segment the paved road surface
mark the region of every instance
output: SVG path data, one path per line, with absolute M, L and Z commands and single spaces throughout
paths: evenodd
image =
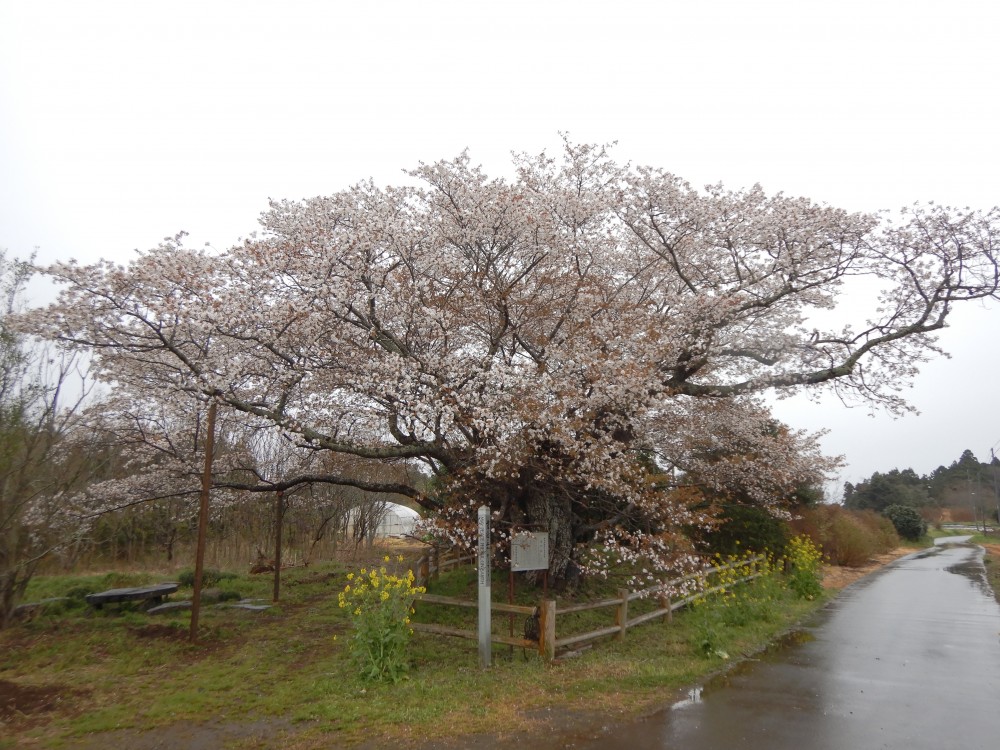
M 848 588 L 802 634 L 802 642 L 779 650 L 756 662 L 749 662 L 692 694 L 691 699 L 640 722 L 608 729 L 600 737 L 576 738 L 560 746 L 596 750 L 627 747 L 631 750 L 818 750 L 931 749 L 994 750 L 1000 746 L 1000 608 L 986 584 L 980 547 L 938 546 L 904 558 Z

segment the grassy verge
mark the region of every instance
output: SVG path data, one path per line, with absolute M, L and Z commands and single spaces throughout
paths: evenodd
M 973 537 L 972 541 L 985 547 L 986 553 L 984 557 L 987 579 L 993 591 L 995 599 L 1000 603 L 1000 534 L 996 533 L 986 534 L 979 533 Z
M 988 581 L 993 591 L 995 599 L 1000 603 L 1000 557 L 996 554 L 987 554 L 984 560 L 986 571 Z
M 262 613 L 207 607 L 201 617 L 203 636 L 196 646 L 187 642 L 188 614 L 159 619 L 124 606 L 97 613 L 77 602 L 79 591 L 164 580 L 152 574 L 127 578 L 40 577 L 29 598 L 71 595 L 69 601 L 0 634 L 0 689 L 48 691 L 54 698 L 43 710 L 5 710 L 0 701 L 0 734 L 9 747 L 68 747 L 89 733 L 171 727 L 179 724 L 273 722 L 273 746 L 255 740 L 234 741 L 226 747 L 328 748 L 380 737 L 387 742 L 531 728 L 545 708 L 601 712 L 637 712 L 669 699 L 671 693 L 724 666 L 725 661 L 756 652 L 823 603 L 798 599 L 773 581 L 742 601 L 726 598 L 629 631 L 622 641 L 607 640 L 576 656 L 548 664 L 524 650 L 495 647 L 493 668 L 479 670 L 476 642 L 416 633 L 411 644 L 412 668 L 406 680 L 394 685 L 369 684 L 356 677 L 347 655 L 348 620 L 336 601 L 349 569 L 341 564 L 286 572 L 281 605 Z M 474 573 L 461 569 L 435 583 L 432 593 L 464 596 L 475 589 Z M 416 618 L 471 628 L 472 612 L 420 605 Z M 581 614 L 559 623 L 560 635 L 612 624 L 613 610 Z M 246 597 L 268 597 L 270 579 L 237 576 L 219 584 Z M 606 597 L 609 584 L 581 586 L 577 599 Z M 518 596 L 523 602 L 537 598 L 537 593 L 522 585 Z M 494 596 L 504 598 L 506 580 L 497 579 Z M 495 616 L 495 629 L 507 632 L 507 618 Z M 654 604 L 637 602 L 633 616 Z M 517 618 L 515 634 L 524 624 Z

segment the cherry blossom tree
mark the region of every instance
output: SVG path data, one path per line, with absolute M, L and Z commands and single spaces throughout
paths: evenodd
M 22 301 L 24 288 L 31 275 L 30 262 L 8 259 L 5 251 L 0 250 L 0 629 L 7 625 L 41 561 L 72 542 L 81 529 L 72 522 L 73 510 L 62 502 L 102 470 L 105 457 L 97 446 L 80 441 L 78 409 L 86 394 L 86 377 L 78 359 L 72 352 L 57 353 L 17 333 L 10 323 Z
M 799 198 L 712 186 L 699 190 L 658 168 L 617 164 L 603 147 L 565 143 L 560 157 L 518 155 L 510 179 L 490 178 L 465 155 L 417 167 L 403 186 L 381 188 L 367 181 L 327 197 L 271 203 L 258 234 L 223 252 L 187 249 L 180 236 L 136 257 L 129 265 L 59 263 L 46 271 L 65 286 L 58 303 L 25 319 L 24 326 L 92 352 L 103 379 L 131 398 L 150 394 L 193 411 L 208 400 L 288 438 L 304 453 L 335 453 L 373 462 L 421 464 L 436 477 L 433 493 L 408 483 L 369 482 L 329 473 L 308 478 L 409 495 L 435 513 L 456 539 L 468 538 L 471 507 L 488 502 L 501 530 L 517 524 L 550 531 L 551 572 L 562 575 L 582 542 L 614 559 L 644 554 L 659 571 L 688 558 L 681 527 L 711 522 L 696 487 L 684 487 L 687 475 L 719 492 L 732 488 L 777 512 L 794 487 L 829 468 L 810 436 L 774 428 L 761 395 L 823 389 L 897 411 L 907 408 L 899 394 L 922 362 L 940 352 L 936 339 L 955 303 L 997 296 L 997 208 L 986 212 L 917 205 L 898 215 L 853 213 Z M 870 280 L 880 289 L 870 311 L 843 302 L 855 279 Z M 307 472 L 271 484 L 307 481 Z

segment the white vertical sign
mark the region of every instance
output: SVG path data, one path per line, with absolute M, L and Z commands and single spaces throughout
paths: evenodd
M 491 597 L 490 512 L 488 507 L 484 505 L 478 508 L 478 635 L 480 662 L 482 668 L 490 667 L 491 653 Z

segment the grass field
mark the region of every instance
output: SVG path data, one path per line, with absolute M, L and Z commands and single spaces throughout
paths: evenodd
M 771 582 L 766 590 L 748 588 L 744 599 L 678 612 L 671 624 L 660 620 L 631 630 L 623 640 L 605 640 L 578 654 L 547 665 L 533 652 L 496 645 L 490 670 L 479 669 L 476 642 L 416 633 L 410 647 L 412 666 L 405 680 L 393 685 L 362 681 L 348 658 L 350 622 L 336 601 L 349 573 L 381 560 L 381 550 L 370 559 L 285 570 L 281 602 L 262 613 L 208 606 L 202 610 L 200 641 L 190 644 L 188 612 L 158 618 L 128 604 L 95 611 L 83 602 L 84 593 L 179 578 L 176 573 L 114 572 L 37 577 L 26 600 L 67 597 L 0 633 L 0 748 L 188 747 L 194 730 L 206 747 L 319 749 L 369 742 L 389 746 L 478 733 L 503 734 L 513 728 L 544 731 L 555 716 L 596 717 L 637 713 L 671 701 L 678 691 L 732 661 L 760 650 L 823 603 L 795 598 Z M 224 598 L 271 600 L 272 578 L 228 573 L 214 583 Z M 415 620 L 475 629 L 475 611 L 419 604 Z M 475 599 L 476 572 L 464 567 L 433 582 L 431 593 Z M 559 637 L 613 623 L 613 609 L 559 617 Z M 987 547 L 986 570 L 994 592 L 1000 591 L 1000 537 L 978 535 L 972 540 Z M 572 602 L 611 596 L 621 582 L 588 581 L 575 593 Z M 520 583 L 515 598 L 522 603 L 536 603 L 539 591 Z M 506 600 L 506 575 L 494 580 L 494 600 Z M 507 617 L 494 617 L 494 631 L 508 633 Z M 655 604 L 639 600 L 629 612 L 633 617 Z M 524 618 L 517 617 L 513 632 L 520 635 Z
M 309 749 L 345 746 L 375 738 L 388 744 L 475 733 L 504 733 L 512 727 L 544 729 L 548 708 L 590 715 L 633 713 L 669 702 L 677 691 L 732 660 L 756 652 L 819 606 L 822 600 L 804 601 L 773 584 L 749 611 L 718 603 L 678 613 L 671 624 L 660 620 L 631 630 L 623 640 L 606 640 L 575 656 L 547 664 L 529 651 L 496 645 L 492 668 L 479 669 L 476 642 L 416 633 L 411 642 L 412 667 L 405 680 L 393 685 L 362 681 L 348 658 L 349 621 L 336 600 L 349 572 L 362 566 L 362 562 L 285 570 L 281 603 L 262 613 L 209 607 L 202 610 L 200 642 L 188 642 L 189 614 L 155 617 L 125 605 L 96 612 L 82 602 L 83 592 L 166 580 L 155 572 L 43 577 L 34 581 L 28 600 L 68 595 L 69 599 L 0 634 L 0 748 L 153 746 L 153 740 L 175 746 L 168 743 L 184 726 L 218 734 L 212 747 Z M 270 599 L 271 578 L 239 575 L 218 582 L 219 588 L 244 598 Z M 433 593 L 474 597 L 475 573 L 466 567 L 443 577 L 430 588 Z M 416 619 L 469 627 L 469 612 L 419 604 Z M 560 621 L 560 633 L 612 624 L 612 609 Z M 613 583 L 584 583 L 575 598 L 602 598 Z M 496 577 L 495 599 L 505 599 L 507 576 Z M 537 592 L 521 585 L 519 599 L 537 600 Z M 507 632 L 506 616 L 494 617 L 495 630 Z M 515 633 L 520 633 L 524 618 L 517 618 Z

